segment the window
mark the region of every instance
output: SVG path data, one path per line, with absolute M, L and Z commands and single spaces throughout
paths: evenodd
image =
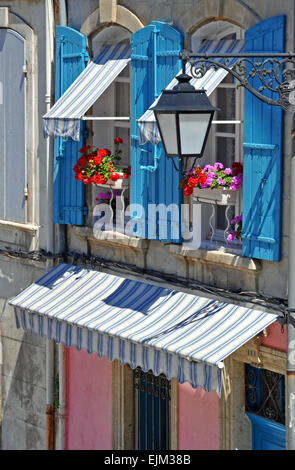
M 214 116 L 203 157 L 196 162 L 201 166 L 208 164 L 213 165 L 217 162 L 222 163 L 225 168 L 231 168 L 233 162 L 242 162 L 242 146 L 243 130 L 242 125 L 243 103 L 243 90 L 229 73 L 210 95 L 210 103 L 221 109 Z M 241 251 L 241 242 L 236 240 L 229 245 L 227 238 L 227 232 L 234 228 L 230 223 L 232 219 L 242 213 L 242 193 L 241 188 L 234 196 L 233 200 L 223 205 L 215 200 L 206 201 L 191 198 L 191 203 L 200 202 L 199 216 L 201 219 L 199 240 L 200 239 L 202 248 L 209 249 L 224 245 L 232 250 Z M 212 40 L 242 39 L 242 31 L 221 20 L 205 26 L 193 36 L 192 41 L 194 49 L 198 49 L 204 38 Z M 190 225 L 192 222 L 192 208 L 191 206 Z
M 259 369 L 248 364 L 245 364 L 245 410 L 250 413 L 273 421 L 281 424 L 285 424 L 285 382 L 284 375 L 265 369 Z
M 130 165 L 130 65 L 127 65 L 92 107 L 92 114 L 93 118 L 92 125 L 92 142 L 94 147 L 103 148 L 107 148 L 114 152 L 114 138 L 119 137 L 124 141 L 120 146 L 122 152 L 120 161 L 116 164 L 121 171 Z M 111 186 L 105 185 L 91 185 L 93 207 L 98 203 L 108 203 L 110 208 L 110 212 L 106 222 L 102 229 L 107 230 L 124 229 L 124 213 L 127 213 L 126 209 L 129 205 L 130 195 L 130 177 L 128 180 L 120 179 L 116 184 Z M 127 32 L 118 27 L 111 27 L 104 30 L 93 39 L 93 56 L 96 56 L 103 47 L 110 44 L 119 44 L 120 42 L 129 40 Z M 120 211 L 116 215 L 116 209 Z M 119 120 L 120 116 L 125 119 Z
M 155 376 L 152 371 L 144 372 L 138 367 L 134 372 L 135 404 L 135 450 L 170 450 L 170 413 L 171 385 L 170 381 L 162 374 L 159 376 Z
M 237 85 L 231 75 L 227 75 L 210 97 L 210 100 L 213 105 L 219 107 L 220 111 L 216 112 L 214 119 L 215 122 L 222 121 L 236 121 L 236 123 L 228 124 L 212 124 L 207 144 L 204 155 L 200 161 L 200 165 L 207 164 L 213 164 L 219 162 L 223 164 L 225 168 L 231 168 L 234 162 L 242 162 L 242 128 L 241 123 L 242 117 L 241 113 L 242 109 L 242 90 Z M 205 225 L 203 228 L 203 239 L 207 245 L 212 244 L 226 244 L 226 233 L 230 228 L 230 221 L 236 216 L 240 215 L 242 211 L 242 193 L 240 189 L 235 205 L 216 205 L 206 204 L 202 209 L 202 221 Z M 239 240 L 234 244 L 240 245 Z

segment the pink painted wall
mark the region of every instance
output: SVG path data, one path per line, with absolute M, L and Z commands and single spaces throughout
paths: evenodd
M 287 347 L 287 328 L 285 325 L 283 334 L 281 331 L 281 327 L 279 324 L 275 323 L 274 323 L 267 328 L 267 337 L 263 338 L 262 344 L 265 346 L 275 349 L 283 351 L 286 351 Z
M 218 404 L 218 397 L 215 391 L 207 393 L 201 388 L 193 389 L 189 383 L 178 384 L 178 446 L 179 450 L 218 450 L 219 445 Z
M 96 354 L 89 354 L 85 351 L 77 351 L 76 347 L 67 348 L 67 416 L 65 434 L 65 448 L 68 450 L 107 450 L 111 449 L 111 429 L 112 419 L 111 386 L 111 362 L 104 358 L 100 359 Z

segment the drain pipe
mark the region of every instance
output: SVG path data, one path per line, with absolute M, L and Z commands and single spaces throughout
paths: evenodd
M 59 433 L 58 446 L 59 450 L 64 450 L 65 444 L 65 431 L 66 409 L 66 354 L 65 347 L 62 343 L 58 343 L 58 361 L 59 383 L 59 397 L 58 420 L 58 427 Z M 62 26 L 67 26 L 67 0 L 59 0 L 58 20 L 58 24 Z M 59 252 L 64 251 L 65 246 L 65 226 L 59 226 Z

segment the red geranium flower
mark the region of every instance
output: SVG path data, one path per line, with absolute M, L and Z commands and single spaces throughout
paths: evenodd
M 99 149 L 96 154 L 98 156 L 102 157 L 102 158 L 106 156 L 107 156 L 107 152 L 106 149 Z
M 116 137 L 114 140 L 115 145 L 116 144 L 123 143 L 123 141 L 120 137 Z
M 206 176 L 201 172 L 200 171 L 196 180 L 197 184 L 204 184 L 206 181 Z
M 79 149 L 79 152 L 83 154 L 84 153 L 88 150 L 92 149 L 91 148 L 91 146 L 89 145 L 85 146 L 84 146 Z
M 193 192 L 193 188 L 189 187 L 190 186 L 185 186 L 183 189 L 183 191 L 186 196 L 190 196 Z
M 75 179 L 78 181 L 81 181 L 82 179 L 82 174 L 79 172 L 78 171 L 75 175 Z
M 85 156 L 84 155 L 82 156 L 77 160 L 77 164 L 80 166 L 84 166 L 86 164 L 87 160 Z
M 243 165 L 239 162 L 233 162 L 232 167 L 233 171 L 233 175 L 236 176 L 239 174 L 243 173 Z
M 82 181 L 86 186 L 90 183 L 97 184 L 106 184 L 108 180 L 115 181 L 120 178 L 119 171 L 115 163 L 121 159 L 121 151 L 117 146 L 113 155 L 109 149 L 105 148 L 90 150 L 92 147 L 89 145 L 81 147 L 80 152 L 83 155 L 80 155 L 75 166 L 72 168 L 75 173 L 75 177 L 77 181 Z M 120 138 L 116 138 L 116 143 L 118 144 L 124 141 Z M 128 175 L 128 170 L 124 170 L 125 174 Z
M 197 183 L 197 178 L 191 177 L 188 179 L 188 186 L 191 186 L 189 187 L 194 188 Z
M 121 176 L 117 173 L 114 173 L 110 174 L 109 178 L 114 182 L 118 180 L 120 177 Z
M 102 160 L 102 157 L 97 155 L 93 158 L 93 163 L 98 166 L 98 164 L 99 166 Z

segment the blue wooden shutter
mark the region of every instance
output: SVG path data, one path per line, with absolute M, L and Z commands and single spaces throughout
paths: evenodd
M 180 214 L 181 200 L 181 192 L 179 188 L 180 175 L 174 168 L 172 162 L 166 159 L 161 142 L 156 146 L 147 143 L 141 147 L 138 142 L 138 130 L 136 121 L 147 109 L 159 95 L 180 69 L 179 53 L 182 47 L 182 34 L 169 25 L 157 21 L 132 34 L 131 41 L 131 163 L 132 168 L 131 183 L 131 203 L 140 205 L 144 210 L 144 216 L 138 211 L 133 216 L 133 220 L 138 221 L 137 236 L 165 241 L 181 242 Z M 167 233 L 161 231 L 166 225 L 160 214 L 157 214 L 157 221 L 153 231 L 152 226 L 152 221 L 148 222 L 148 207 L 152 204 L 163 204 L 166 208 L 171 204 L 176 204 L 178 210 L 174 217 L 168 212 Z M 171 222 L 173 222 L 174 229 L 171 233 Z
M 273 261 L 280 261 L 281 206 L 282 141 L 282 111 L 280 107 L 267 105 L 247 91 L 245 91 L 244 110 L 244 167 L 243 190 L 243 231 L 242 252 L 244 256 Z M 263 20 L 246 31 L 245 38 L 245 52 L 284 52 L 284 38 L 285 16 L 277 16 Z M 257 90 L 260 85 L 258 79 L 253 78 L 252 83 Z M 264 91 L 266 96 L 272 96 L 270 91 Z
M 79 155 L 79 148 L 83 146 L 85 135 L 85 123 L 81 121 L 81 137 L 79 142 L 74 141 L 70 138 L 66 140 L 59 138 L 55 139 L 54 146 L 54 166 L 53 189 L 53 221 L 57 223 L 77 225 L 83 225 L 84 221 L 84 215 L 88 212 L 85 203 L 85 189 L 83 183 L 76 181 L 74 177 L 73 168 Z M 87 58 L 85 37 L 77 31 L 71 28 L 63 26 L 57 26 L 56 31 L 56 57 L 55 80 L 55 102 L 61 96 L 83 70 L 85 67 Z

